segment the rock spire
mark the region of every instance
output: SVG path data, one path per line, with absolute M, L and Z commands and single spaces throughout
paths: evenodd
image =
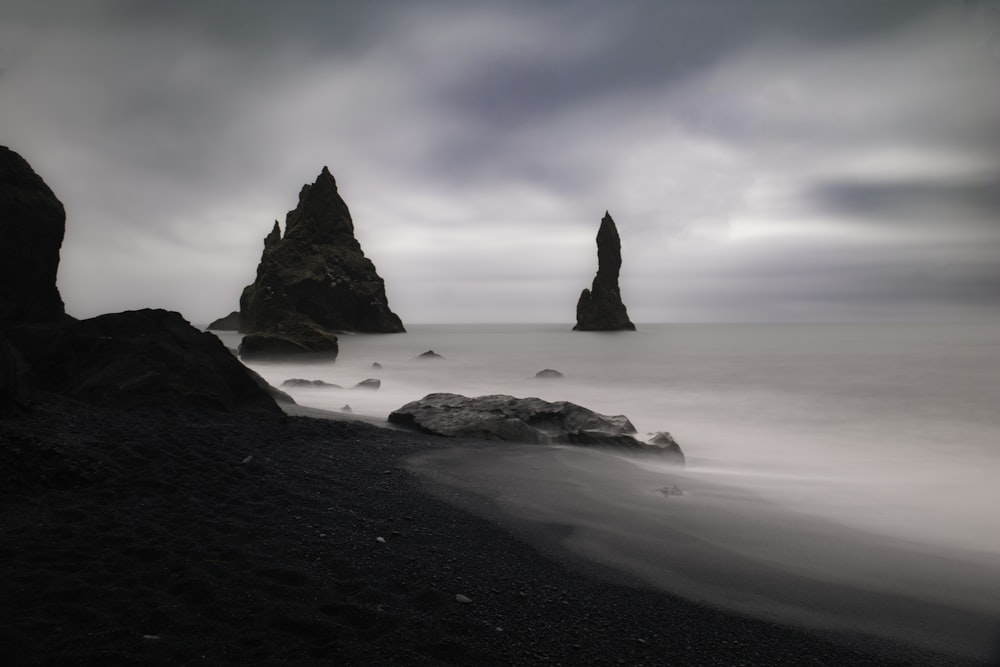
M 598 270 L 590 289 L 583 289 L 577 304 L 577 322 L 573 330 L 586 331 L 598 331 L 635 330 L 635 326 L 629 319 L 626 308 L 622 301 L 619 286 L 619 274 L 622 261 L 620 238 L 615 224 L 610 214 L 606 211 L 600 225 L 596 240 L 598 251 Z
M 265 239 L 263 252 L 255 282 L 244 289 L 240 301 L 240 332 L 263 336 L 296 336 L 305 330 L 313 341 L 332 336 L 338 331 L 377 333 L 405 332 L 399 317 L 389 309 L 382 279 L 354 236 L 354 226 L 348 207 L 340 195 L 334 178 L 327 167 L 323 168 L 315 182 L 302 187 L 297 207 L 287 214 L 283 236 L 277 222 Z M 294 345 L 280 347 L 285 350 L 296 349 Z

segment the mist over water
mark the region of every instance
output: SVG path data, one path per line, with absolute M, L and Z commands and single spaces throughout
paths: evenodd
M 871 633 L 884 620 L 885 635 L 986 654 L 991 626 L 1000 610 L 1000 527 L 995 512 L 1000 500 L 1000 325 L 760 325 L 644 325 L 636 333 L 582 333 L 559 325 L 414 326 L 404 335 L 344 335 L 336 363 L 254 363 L 250 365 L 276 387 L 289 378 L 319 379 L 349 387 L 370 376 L 382 380 L 380 391 L 286 388 L 300 405 L 336 411 L 348 403 L 355 413 L 382 418 L 405 403 L 439 390 L 471 395 L 500 393 L 574 402 L 604 414 L 627 414 L 641 434 L 669 430 L 688 456 L 684 473 L 650 460 L 632 460 L 568 448 L 502 448 L 471 461 L 467 452 L 433 455 L 417 465 L 444 482 L 489 495 L 504 511 L 536 521 L 576 524 L 578 529 L 566 546 L 639 575 L 672 591 L 742 609 L 769 609 L 778 618 L 806 623 L 810 613 L 820 614 L 816 624 L 862 622 Z M 880 601 L 869 606 L 897 611 L 864 617 L 830 589 L 819 592 L 803 584 L 789 587 L 787 597 L 773 595 L 772 590 L 719 579 L 718 571 L 740 572 L 732 561 L 708 566 L 719 552 L 754 565 L 736 580 L 766 582 L 772 570 L 870 593 L 921 599 L 924 606 Z M 666 498 L 654 490 L 675 482 L 686 495 Z M 533 376 L 545 367 L 561 371 L 566 378 L 546 381 Z M 681 534 L 702 545 L 688 552 L 678 547 Z M 429 348 L 446 357 L 438 360 L 416 359 Z M 239 337 L 221 335 L 233 347 Z
M 383 418 L 403 404 L 437 390 L 472 395 L 499 393 L 571 401 L 605 414 L 627 414 L 640 433 L 671 431 L 688 456 L 688 473 L 748 487 L 773 499 L 856 526 L 922 541 L 1000 554 L 1000 535 L 992 509 L 1000 505 L 1000 372 L 1000 327 L 993 325 L 645 325 L 636 333 L 583 333 L 557 325 L 466 325 L 413 326 L 407 335 L 342 335 L 340 355 L 335 363 L 250 363 L 275 386 L 292 377 L 323 380 L 349 387 L 370 376 L 382 380 L 380 391 L 285 388 L 301 405 L 337 411 L 347 403 L 355 413 Z M 536 379 L 535 372 L 550 367 L 565 373 L 565 379 Z M 446 358 L 432 361 L 415 358 L 430 348 Z M 226 343 L 236 346 L 238 335 L 221 334 Z

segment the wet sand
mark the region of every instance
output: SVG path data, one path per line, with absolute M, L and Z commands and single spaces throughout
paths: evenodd
M 0 649 L 6 665 L 183 665 L 437 664 L 818 665 L 984 664 L 980 661 L 818 628 L 805 628 L 695 602 L 664 592 L 638 573 L 626 571 L 564 515 L 525 517 L 498 507 L 493 492 L 434 481 L 434 458 L 411 458 L 458 446 L 468 456 L 493 456 L 485 443 L 444 441 L 360 422 L 300 417 L 270 418 L 166 410 L 114 411 L 54 399 L 40 405 L 30 417 L 0 421 Z M 530 478 L 518 478 L 508 495 L 541 506 Z M 737 560 L 721 555 L 717 563 L 701 563 L 705 572 L 724 570 Z M 601 497 L 601 489 L 567 479 L 565 483 Z M 442 474 L 455 475 L 457 469 L 441 464 Z M 740 577 L 718 583 L 727 589 Z
M 627 572 L 661 590 L 751 616 L 866 640 L 898 642 L 967 659 L 988 661 L 995 654 L 1000 634 L 1000 562 L 991 555 L 938 548 L 860 531 L 769 502 L 742 488 L 706 481 L 705 476 L 656 463 L 656 459 L 631 458 L 598 450 L 504 446 L 471 454 L 463 448 L 414 456 L 410 466 L 440 489 L 461 488 L 480 499 L 466 505 L 514 528 L 526 523 L 563 526 L 556 550 Z

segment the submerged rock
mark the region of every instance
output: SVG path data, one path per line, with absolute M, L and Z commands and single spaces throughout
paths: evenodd
M 620 238 L 614 222 L 607 211 L 601 222 L 597 236 L 598 258 L 598 270 L 590 289 L 583 289 L 577 304 L 577 322 L 573 330 L 586 331 L 600 331 L 635 330 L 635 326 L 629 319 L 626 308 L 622 301 L 619 286 L 619 274 L 622 261 Z
M 240 299 L 240 332 L 269 336 L 268 354 L 283 355 L 305 352 L 320 352 L 336 355 L 336 347 L 328 340 L 340 330 L 373 333 L 392 333 L 405 331 L 399 318 L 389 308 L 382 279 L 354 236 L 354 226 L 348 207 L 339 194 L 335 180 L 325 166 L 314 183 L 303 187 L 300 193 L 298 206 L 286 215 L 284 237 L 277 222 L 265 239 L 263 252 L 254 283 L 245 288 Z M 326 336 L 302 335 L 302 331 L 323 332 Z
M 564 378 L 564 374 L 559 371 L 552 369 L 544 369 L 536 373 L 535 377 L 543 379 L 555 379 Z
M 444 358 L 441 354 L 436 353 L 432 350 L 428 350 L 418 355 L 417 359 L 442 359 Z
M 550 402 L 537 398 L 518 398 L 506 395 L 489 395 L 472 398 L 450 393 L 434 393 L 407 404 L 389 414 L 388 421 L 435 435 L 526 443 L 610 446 L 660 454 L 662 448 L 641 442 L 634 437 L 635 429 L 626 416 L 606 416 L 569 402 Z
M 660 448 L 665 456 L 682 464 L 685 462 L 685 457 L 680 447 L 669 432 L 657 432 L 647 441 L 649 444 Z

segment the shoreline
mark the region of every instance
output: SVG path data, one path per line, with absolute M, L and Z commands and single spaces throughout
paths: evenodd
M 650 664 L 743 664 L 800 665 L 987 664 L 917 649 L 804 630 L 695 603 L 653 589 L 627 575 L 584 563 L 569 563 L 543 545 L 557 549 L 567 527 L 536 524 L 541 542 L 505 523 L 468 513 L 460 490 L 433 493 L 408 464 L 410 456 L 457 447 L 470 452 L 485 451 L 491 443 L 449 441 L 365 423 L 358 419 L 274 418 L 163 409 L 116 411 L 52 398 L 27 417 L 0 421 L 2 563 L 0 642 L 13 665 L 76 664 Z

